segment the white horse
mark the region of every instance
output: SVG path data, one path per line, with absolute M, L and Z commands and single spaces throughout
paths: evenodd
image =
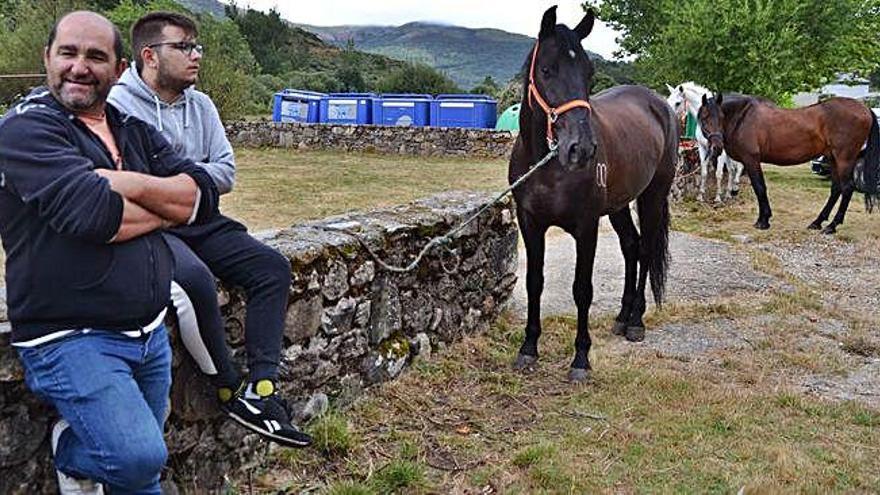
M 697 121 L 696 139 L 698 144 L 701 166 L 701 179 L 698 200 L 704 201 L 705 192 L 709 163 L 708 157 L 709 153 L 709 144 L 699 125 L 698 114 L 704 94 L 707 98 L 714 96 L 711 91 L 692 82 L 685 82 L 675 87 L 667 85 L 670 95 L 667 99 L 668 104 L 673 108 L 677 115 L 687 112 Z M 738 195 L 740 179 L 744 168 L 742 164 L 728 157 L 725 150 L 718 158 L 716 169 L 716 190 L 715 203 L 722 202 L 722 183 L 725 166 L 728 172 L 728 196 L 734 196 Z

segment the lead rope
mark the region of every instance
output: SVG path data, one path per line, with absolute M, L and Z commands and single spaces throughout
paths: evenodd
M 357 234 L 347 229 L 341 229 L 340 231 L 356 239 L 382 269 L 396 273 L 406 273 L 414 270 L 430 250 L 436 246 L 442 246 L 451 257 L 455 260 L 450 269 L 442 257 L 440 261 L 441 267 L 445 273 L 450 274 L 456 273 L 460 264 L 460 258 L 456 249 L 450 249 L 447 245 L 452 241 L 452 237 L 460 232 L 468 225 L 479 217 L 484 211 L 498 203 L 517 187 L 524 182 L 540 168 L 550 161 L 550 159 L 557 155 L 557 146 L 553 145 L 542 159 L 534 165 L 530 169 L 490 202 L 486 204 L 466 220 L 442 236 L 432 238 L 422 249 L 415 259 L 407 265 L 402 267 L 389 264 L 380 258 L 364 240 Z

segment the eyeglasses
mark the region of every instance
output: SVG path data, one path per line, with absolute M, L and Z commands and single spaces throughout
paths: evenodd
M 204 49 L 203 45 L 191 42 L 182 41 L 178 42 L 164 42 L 154 43 L 146 46 L 149 48 L 166 45 L 178 50 L 187 56 L 191 56 L 193 51 L 196 51 L 200 55 L 204 54 Z

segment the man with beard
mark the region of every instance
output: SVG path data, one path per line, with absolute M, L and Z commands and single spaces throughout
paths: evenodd
M 221 215 L 209 224 L 174 228 L 165 233 L 165 239 L 173 251 L 176 267 L 172 289 L 172 301 L 177 313 L 182 341 L 201 369 L 214 379 L 221 410 L 242 425 L 283 446 L 306 447 L 313 440 L 291 423 L 289 406 L 277 393 L 278 371 L 291 278 L 289 262 L 281 254 L 251 237 L 243 225 Z M 234 156 L 216 109 L 210 98 L 193 87 L 198 75 L 204 49 L 197 42 L 198 30 L 194 22 L 182 14 L 156 11 L 141 18 L 132 26 L 132 42 L 135 64 L 125 72 L 111 92 L 109 102 L 121 110 L 154 125 L 179 153 L 193 160 L 210 174 L 221 194 L 231 191 L 235 177 Z M 223 323 L 217 299 L 215 275 L 224 282 L 244 288 L 248 298 L 245 328 L 245 341 L 248 363 L 248 376 L 243 381 L 227 350 Z
M 0 123 L 0 234 L 7 257 L 6 283 L 13 344 L 21 359 L 29 388 L 56 407 L 62 418 L 54 425 L 51 440 L 61 493 L 101 493 L 104 486 L 116 493 L 160 493 L 159 478 L 168 453 L 162 435 L 171 379 L 171 354 L 163 322 L 173 267 L 173 257 L 159 230 L 168 226 L 209 222 L 217 214 L 218 192 L 206 170 L 173 152 L 167 141 L 155 129 L 106 105 L 107 94 L 125 68 L 120 33 L 108 20 L 95 13 L 82 11 L 65 15 L 52 29 L 43 55 L 48 88 L 38 88 L 8 112 Z

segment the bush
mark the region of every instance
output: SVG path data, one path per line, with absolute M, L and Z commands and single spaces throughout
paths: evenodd
M 40 73 L 44 72 L 42 53 L 50 30 L 57 17 L 79 5 L 78 2 L 37 0 L 32 2 L 3 2 L 3 13 L 0 25 L 0 44 L 3 48 L 0 52 L 0 73 L 7 74 Z M 10 79 L 0 81 L 0 103 L 10 104 L 27 94 L 32 87 L 44 84 L 40 79 Z
M 423 63 L 405 64 L 405 65 L 392 71 L 378 82 L 378 91 L 385 93 L 425 93 L 429 94 L 452 93 L 462 92 L 449 78 Z
M 153 0 L 145 4 L 132 0 L 124 0 L 106 14 L 125 34 L 127 52 L 131 52 L 128 35 L 132 26 L 137 19 L 149 12 L 159 10 L 180 12 L 197 18 L 199 26 L 199 42 L 205 46 L 205 55 L 202 61 L 198 87 L 212 98 L 223 120 L 241 118 L 258 106 L 252 99 L 255 83 L 252 74 L 259 74 L 259 68 L 246 41 L 235 23 L 228 19 L 218 20 L 210 15 L 196 16 L 172 0 Z

